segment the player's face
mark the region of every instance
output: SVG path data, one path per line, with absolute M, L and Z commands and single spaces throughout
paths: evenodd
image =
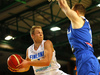
M 43 33 L 42 29 L 36 28 L 33 35 L 33 40 L 37 42 L 41 42 L 43 39 Z

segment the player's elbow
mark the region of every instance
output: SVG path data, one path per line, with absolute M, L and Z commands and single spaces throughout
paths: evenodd
M 49 66 L 50 65 L 50 61 L 47 61 L 45 65 L 45 66 Z
M 50 64 L 51 63 L 47 63 L 46 66 L 49 66 Z

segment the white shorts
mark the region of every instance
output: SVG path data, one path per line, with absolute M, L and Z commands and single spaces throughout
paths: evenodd
M 35 74 L 36 75 L 71 75 L 63 72 L 64 71 L 58 70 L 53 70 L 48 72 Z

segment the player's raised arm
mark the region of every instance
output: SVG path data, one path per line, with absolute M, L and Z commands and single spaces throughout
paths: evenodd
M 62 10 L 65 14 L 70 20 L 72 23 L 72 28 L 76 29 L 77 28 L 81 28 L 83 26 L 84 22 L 80 16 L 84 16 L 85 15 L 80 12 L 80 7 L 79 10 L 75 10 L 74 8 L 70 9 L 70 7 L 68 5 L 66 0 L 58 0 L 59 5 Z M 73 7 L 74 7 L 74 6 L 73 5 Z
M 59 5 L 62 10 L 65 14 L 70 20 L 73 20 L 78 17 L 76 12 L 71 9 L 70 8 L 68 5 L 66 0 L 58 0 Z

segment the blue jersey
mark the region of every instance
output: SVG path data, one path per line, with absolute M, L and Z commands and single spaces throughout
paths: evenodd
M 88 20 L 84 17 L 82 17 L 85 21 L 85 22 L 82 28 L 77 29 L 73 29 L 71 24 L 67 31 L 67 34 L 69 42 L 73 51 L 74 48 L 75 52 L 73 53 L 77 54 L 76 53 L 83 50 L 89 50 L 93 52 L 94 52 L 92 45 L 92 33 L 90 25 Z

